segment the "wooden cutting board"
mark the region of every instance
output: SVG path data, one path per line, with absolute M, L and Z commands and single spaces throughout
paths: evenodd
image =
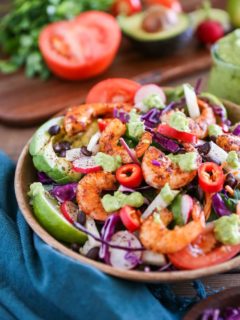
M 163 58 L 153 59 L 145 58 L 132 49 L 128 42 L 125 40 L 118 55 L 110 69 L 100 77 L 86 81 L 65 81 L 53 77 L 47 81 L 42 81 L 39 79 L 27 79 L 22 72 L 15 74 L 6 76 L 0 75 L 0 122 L 7 124 L 21 127 L 26 126 L 31 126 L 41 122 L 62 109 L 83 102 L 88 91 L 93 85 L 102 79 L 113 77 L 118 77 L 133 78 L 141 83 L 156 83 L 161 84 L 180 77 L 209 68 L 211 63 L 210 53 L 207 50 L 198 48 L 193 44 L 177 55 Z

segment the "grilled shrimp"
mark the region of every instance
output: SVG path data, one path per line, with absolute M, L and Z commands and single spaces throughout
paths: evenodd
M 100 151 L 108 154 L 114 156 L 120 155 L 123 163 L 130 163 L 133 161 L 129 155 L 126 150 L 123 146 L 119 145 L 119 139 L 125 134 L 126 130 L 126 125 L 122 123 L 119 119 L 113 119 L 108 125 L 102 133 L 99 142 L 100 147 Z M 141 157 L 145 152 L 148 148 L 152 142 L 152 135 L 148 132 L 144 132 L 138 144 L 135 149 L 136 156 Z
M 190 125 L 191 133 L 195 134 L 199 139 L 204 139 L 208 134 L 208 127 L 210 124 L 214 124 L 216 123 L 216 119 L 214 113 L 212 109 L 207 103 L 203 101 L 198 99 L 198 104 L 200 108 L 201 114 L 199 117 L 193 120 L 191 118 Z
M 216 140 L 216 144 L 226 151 L 229 152 L 229 151 L 233 151 L 240 152 L 240 137 L 230 134 L 222 134 L 224 135 L 219 135 Z
M 197 118 L 193 120 L 194 119 L 189 118 L 189 127 L 191 131 L 191 133 L 196 135 L 199 139 L 202 139 L 206 137 L 208 133 L 208 127 L 210 124 L 214 124 L 216 123 L 216 119 L 212 109 L 208 104 L 203 101 L 198 99 L 198 104 L 200 108 L 201 112 L 200 116 Z M 170 116 L 176 111 L 171 111 L 161 116 L 161 121 L 164 122 L 168 123 Z
M 192 213 L 193 220 L 187 224 L 181 227 L 177 226 L 172 230 L 168 229 L 161 219 L 154 219 L 153 215 L 149 216 L 146 220 L 144 220 L 141 226 L 139 234 L 140 240 L 145 248 L 152 251 L 165 254 L 177 252 L 184 248 L 193 241 L 203 232 L 205 225 L 204 215 L 199 204 L 194 202 Z
M 70 136 L 85 131 L 88 125 L 96 118 L 102 116 L 108 115 L 112 116 L 113 110 L 114 108 L 123 109 L 126 111 L 131 111 L 132 106 L 128 104 L 118 103 L 95 103 L 93 104 L 85 104 L 69 108 L 64 118 L 64 125 L 66 133 Z
M 80 181 L 77 188 L 77 193 L 76 197 L 79 208 L 86 214 L 97 220 L 102 220 L 104 221 L 107 217 L 107 213 L 104 209 L 102 205 L 100 195 L 103 190 L 116 190 L 115 182 L 116 184 L 116 179 L 114 175 L 110 173 L 104 172 L 97 172 L 95 173 L 91 173 L 84 176 Z
M 142 163 L 142 169 L 144 178 L 147 184 L 157 189 L 161 189 L 167 182 L 171 189 L 178 189 L 185 186 L 193 180 L 197 173 L 197 169 L 189 172 L 184 172 L 175 164 L 162 152 L 158 149 L 154 147 L 149 147 L 147 151 L 145 152 Z M 152 163 L 153 160 L 159 162 L 159 166 Z M 200 163 L 202 158 L 198 155 L 197 161 Z

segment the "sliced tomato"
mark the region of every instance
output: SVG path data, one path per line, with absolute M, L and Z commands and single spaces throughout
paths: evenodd
M 121 41 L 121 31 L 115 19 L 107 13 L 95 11 L 89 11 L 80 15 L 73 20 L 69 21 L 63 21 L 50 24 L 45 27 L 40 34 L 39 39 L 39 46 L 42 54 L 50 70 L 59 77 L 66 79 L 73 80 L 89 78 L 97 75 L 103 72 L 112 62 L 115 56 Z
M 61 204 L 60 209 L 65 218 L 71 223 L 77 221 L 77 216 L 79 212 L 77 205 L 75 204 L 71 201 L 66 201 Z
M 104 131 L 104 130 L 107 126 L 111 120 L 112 119 L 98 119 L 98 125 L 100 132 Z
M 182 7 L 180 1 L 176 0 L 144 0 L 144 3 L 149 6 L 154 5 L 161 5 L 169 9 L 176 11 L 178 13 L 182 12 Z
M 193 243 L 182 250 L 178 252 L 173 254 L 169 254 L 168 257 L 173 265 L 179 269 L 183 269 L 187 270 L 203 268 L 222 263 L 232 258 L 237 255 L 240 251 L 240 245 L 222 245 L 219 243 L 217 243 L 214 237 L 213 231 L 208 231 L 208 233 L 202 235 Z
M 157 131 L 161 134 L 170 138 L 177 139 L 175 140 L 180 140 L 184 142 L 192 143 L 196 143 L 197 139 L 195 135 L 191 133 L 180 131 L 177 130 L 173 128 L 166 124 L 160 124 L 158 127 Z
M 115 78 L 111 79 L 107 79 L 100 82 L 95 85 L 89 92 L 86 99 L 86 103 L 96 103 L 100 102 L 107 103 L 133 103 L 134 98 L 136 91 L 140 88 L 140 84 L 134 81 L 128 79 L 122 78 Z
M 224 182 L 224 174 L 222 168 L 216 164 L 212 162 L 206 162 L 202 164 L 201 164 L 198 170 L 198 178 L 200 187 L 206 192 L 208 193 L 212 193 L 217 192 L 222 190 Z
M 142 9 L 142 5 L 140 0 L 115 0 L 111 10 L 112 12 L 115 16 L 121 14 L 127 15 L 128 16 L 141 11 Z
M 128 231 L 133 232 L 139 229 L 140 227 L 140 211 L 135 209 L 135 208 L 128 206 L 124 206 L 120 211 L 120 217 L 124 225 L 128 230 Z
M 143 176 L 141 168 L 138 164 L 126 164 L 117 169 L 116 174 L 116 178 L 120 184 L 121 184 L 126 187 L 133 188 L 138 187 L 141 183 L 143 179 Z

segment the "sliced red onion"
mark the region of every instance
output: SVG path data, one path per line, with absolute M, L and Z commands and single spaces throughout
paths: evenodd
M 156 160 L 152 160 L 152 164 L 156 166 L 160 167 L 160 162 Z
M 144 186 L 133 189 L 132 188 L 128 188 L 122 185 L 120 185 L 118 189 L 118 191 L 125 192 L 129 192 L 142 191 L 152 189 L 154 188 L 150 186 Z
M 129 147 L 123 138 L 121 136 L 120 141 L 121 145 L 124 147 L 127 152 L 129 156 L 132 160 L 135 163 L 140 164 L 140 163 L 135 154 L 135 151 L 129 148 Z
M 198 118 L 200 115 L 200 110 L 198 105 L 196 93 L 195 93 L 193 88 L 189 85 L 188 84 L 184 84 L 183 86 L 184 92 L 185 97 L 188 110 L 188 112 L 191 118 L 194 119 Z
M 140 241 L 139 241 L 135 235 L 127 231 L 119 231 L 113 235 L 111 239 L 111 244 L 117 245 L 120 246 L 127 246 L 132 249 L 131 252 L 128 249 L 127 252 L 126 252 L 122 250 L 116 249 L 112 247 L 109 249 L 110 255 L 110 264 L 114 267 L 127 270 L 132 269 L 137 266 L 140 262 L 142 253 L 139 251 L 135 251 L 134 253 L 133 249 L 138 249 L 142 248 Z
M 114 243 L 111 242 L 113 241 L 108 241 L 104 240 L 100 237 L 97 236 L 90 231 L 85 227 L 79 223 L 75 221 L 73 225 L 78 229 L 91 237 L 97 241 L 107 245 L 112 248 L 113 248 L 126 251 L 142 251 L 145 249 L 142 247 L 134 247 L 134 248 L 127 246 L 118 245 Z
M 101 136 L 101 133 L 100 132 L 96 132 L 91 138 L 88 144 L 87 149 L 88 151 L 93 153 L 93 152 L 96 147 Z
M 200 90 L 202 83 L 202 78 L 198 78 L 195 85 L 194 90 L 196 94 L 196 95 L 200 94 Z
M 120 216 L 117 214 L 113 214 L 107 218 L 101 231 L 101 238 L 106 241 L 110 241 L 112 237 L 115 232 L 116 225 L 121 221 Z M 110 257 L 109 246 L 105 244 L 102 244 L 99 253 L 99 257 L 104 260 L 107 264 L 110 264 Z
M 55 198 L 61 203 L 68 200 L 69 201 L 73 201 L 76 197 L 76 192 L 78 183 L 68 183 L 68 184 L 56 186 L 53 187 L 53 189 L 49 191 L 51 195 Z

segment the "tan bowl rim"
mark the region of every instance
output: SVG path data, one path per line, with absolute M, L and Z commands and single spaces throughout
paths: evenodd
M 15 175 L 15 191 L 17 200 L 20 210 L 27 222 L 35 233 L 45 242 L 58 251 L 78 261 L 102 271 L 107 274 L 121 278 L 134 281 L 154 283 L 159 282 L 167 282 L 191 280 L 216 274 L 227 272 L 240 266 L 240 255 L 228 261 L 214 266 L 193 270 L 176 271 L 152 272 L 148 272 L 132 270 L 126 270 L 118 269 L 106 264 L 89 259 L 79 254 L 74 252 L 50 235 L 38 222 L 34 216 L 33 212 L 29 209 L 24 196 L 22 181 L 22 168 L 26 159 L 29 155 L 28 151 L 30 140 L 29 140 L 23 149 L 18 160 Z

